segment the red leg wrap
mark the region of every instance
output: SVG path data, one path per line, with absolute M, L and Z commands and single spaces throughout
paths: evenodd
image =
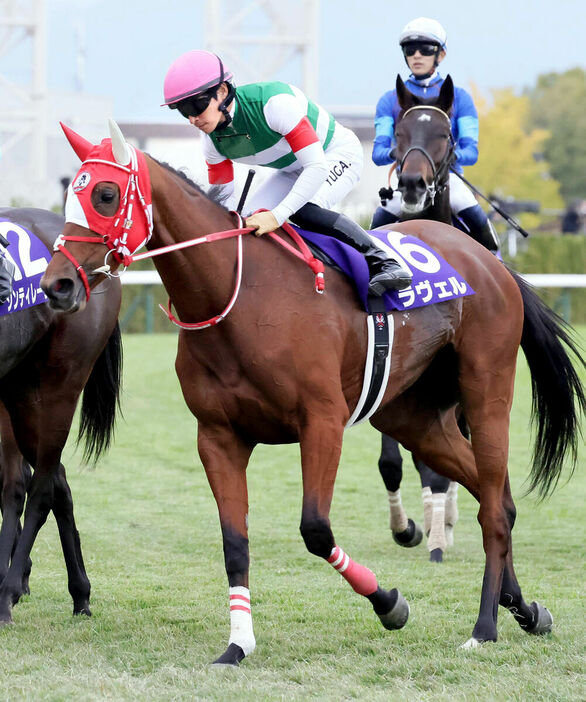
M 364 566 L 355 562 L 339 547 L 335 546 L 330 556 L 327 560 L 349 583 L 355 592 L 364 596 L 372 595 L 378 588 L 376 577 L 372 571 Z

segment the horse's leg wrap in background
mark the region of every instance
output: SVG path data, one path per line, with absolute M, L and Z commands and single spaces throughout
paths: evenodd
M 432 499 L 432 493 L 430 487 L 423 487 L 422 490 L 422 497 L 424 513 L 424 532 L 427 537 L 431 531 L 432 515 L 433 508 Z
M 231 631 L 229 640 L 229 644 L 235 644 L 241 648 L 245 655 L 248 655 L 254 651 L 256 643 L 253 630 L 250 601 L 250 593 L 248 588 L 241 586 L 229 587 L 230 609 L 230 619 Z
M 444 551 L 446 547 L 445 526 L 445 513 L 446 493 L 434 493 L 432 496 L 432 502 L 431 525 L 427 546 L 430 553 L 436 549 Z
M 408 518 L 401 501 L 400 489 L 393 491 L 387 490 L 390 508 L 390 527 L 392 532 L 403 533 L 408 527 Z
M 447 546 L 453 546 L 454 541 L 453 536 L 453 529 L 459 518 L 457 500 L 458 482 L 451 481 L 446 495 L 445 514 L 445 533 Z

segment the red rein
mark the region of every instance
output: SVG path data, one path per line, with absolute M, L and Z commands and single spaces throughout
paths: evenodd
M 216 325 L 226 317 L 237 299 L 240 286 L 242 271 L 242 235 L 254 232 L 252 228 L 238 228 L 214 233 L 201 237 L 163 247 L 134 256 L 124 256 L 124 260 L 120 262 L 127 266 L 134 261 L 142 260 L 199 244 L 212 242 L 238 236 L 238 261 L 237 278 L 234 291 L 228 304 L 222 313 L 208 320 L 196 323 L 184 323 L 174 316 L 171 309 L 171 300 L 169 299 L 167 309 L 159 305 L 171 322 L 184 329 L 191 330 L 201 329 Z M 323 262 L 315 258 L 304 240 L 288 223 L 284 223 L 281 228 L 292 238 L 298 249 L 292 246 L 275 232 L 269 233 L 270 238 L 282 246 L 288 251 L 305 262 L 315 274 L 315 288 L 318 293 L 323 293 L 325 289 L 324 268 Z M 61 242 L 72 241 L 79 241 L 90 243 L 109 244 L 102 238 L 74 236 L 60 236 L 60 242 L 56 242 L 56 249 L 65 255 L 75 267 L 82 280 L 86 294 L 86 302 L 90 296 L 90 288 L 88 278 L 82 266 Z M 114 256 L 119 260 L 114 250 Z

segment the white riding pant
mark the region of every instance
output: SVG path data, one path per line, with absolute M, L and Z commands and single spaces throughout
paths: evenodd
M 477 200 L 472 192 L 456 174 L 450 172 L 449 180 L 450 205 L 452 212 L 456 215 L 463 210 L 474 206 L 478 204 Z M 395 170 L 391 177 L 391 188 L 393 188 L 393 196 L 391 200 L 387 200 L 386 205 L 382 208 L 399 218 L 401 214 L 401 193 L 396 189 L 398 185 L 398 178 Z
M 328 176 L 315 195 L 309 201 L 324 208 L 330 209 L 337 204 L 356 186 L 360 179 L 363 167 L 363 151 L 360 142 L 354 133 L 338 123 L 331 141 L 325 152 L 329 171 Z M 246 203 L 244 215 L 246 216 L 261 208 L 271 209 L 277 206 L 286 196 L 301 173 L 302 169 L 293 170 L 278 170 L 268 176 Z

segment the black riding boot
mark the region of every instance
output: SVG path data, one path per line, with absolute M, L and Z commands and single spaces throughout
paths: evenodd
M 309 203 L 304 206 L 294 215 L 290 219 L 301 227 L 332 236 L 356 249 L 365 256 L 370 275 L 369 294 L 377 296 L 382 296 L 386 290 L 400 290 L 408 287 L 411 283 L 412 277 L 410 272 L 406 270 L 394 258 L 389 258 L 383 250 L 374 245 L 367 233 L 356 223 L 346 216 L 318 206 L 313 203 Z
M 483 210 L 478 204 L 474 206 L 467 208 L 458 212 L 458 216 L 468 228 L 470 236 L 490 251 L 494 253 L 499 250 L 499 242 L 495 231 Z

